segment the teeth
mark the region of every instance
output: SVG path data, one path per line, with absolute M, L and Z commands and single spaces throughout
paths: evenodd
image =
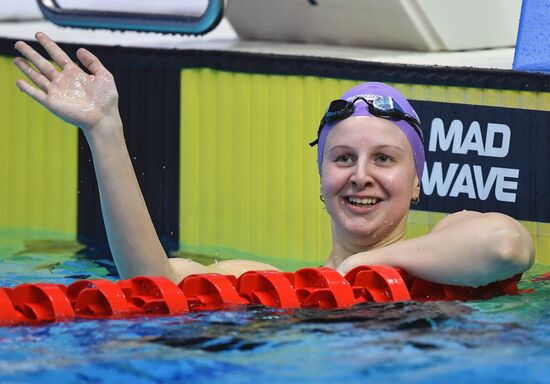
M 374 198 L 368 198 L 362 199 L 351 197 L 348 198 L 348 199 L 351 204 L 358 205 L 372 205 L 376 204 L 378 200 Z

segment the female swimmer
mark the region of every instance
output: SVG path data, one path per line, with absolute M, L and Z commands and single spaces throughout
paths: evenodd
M 429 234 L 408 240 L 404 239 L 410 203 L 418 200 L 424 161 L 422 134 L 417 115 L 406 99 L 395 89 L 381 83 L 365 83 L 348 91 L 341 99 L 330 104 L 318 131 L 318 162 L 321 181 L 321 197 L 332 220 L 332 250 L 325 265 L 344 273 L 359 265 L 389 265 L 402 268 L 415 276 L 435 282 L 456 285 L 478 286 L 505 279 L 528 269 L 534 261 L 534 243 L 524 227 L 514 219 L 502 214 L 465 211 L 449 215 L 438 223 Z M 140 190 L 125 143 L 122 124 L 118 109 L 118 95 L 113 76 L 92 53 L 82 48 L 77 51 L 77 58 L 89 72 L 83 70 L 45 34 L 37 33 L 36 38 L 58 66 L 60 71 L 23 41 L 16 42 L 15 48 L 24 56 L 15 59 L 15 64 L 30 80 L 34 86 L 22 80 L 17 81 L 18 88 L 65 121 L 81 128 L 91 149 L 98 183 L 102 210 L 111 250 L 120 276 L 125 279 L 138 275 L 164 275 L 177 282 L 189 274 L 215 272 L 238 275 L 248 270 L 277 269 L 272 266 L 252 261 L 232 260 L 205 266 L 190 260 L 167 257 L 159 241 Z

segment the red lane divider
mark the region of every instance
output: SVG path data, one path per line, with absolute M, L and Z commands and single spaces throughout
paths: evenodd
M 300 302 L 297 295 L 292 282 L 285 273 L 276 271 L 250 271 L 240 276 L 238 280 L 237 287 L 238 291 L 243 298 L 252 304 L 259 304 L 270 307 L 283 308 L 300 308 Z
M 25 318 L 22 313 L 16 310 L 14 306 L 12 298 L 9 296 L 13 289 L 7 288 L 0 288 L 0 326 L 5 326 L 14 325 L 24 322 Z
M 475 288 L 436 284 L 410 276 L 405 271 L 387 266 L 361 266 L 349 272 L 345 277 L 330 268 L 304 268 L 293 273 L 273 271 L 249 271 L 237 279 L 233 276 L 214 274 L 192 275 L 184 278 L 178 286 L 165 277 L 148 277 L 142 276 L 116 282 L 101 279 L 76 281 L 68 286 L 52 284 L 23 284 L 13 288 L 0 288 L 0 326 L 66 321 L 76 318 L 122 318 L 147 315 L 176 315 L 192 311 L 230 309 L 249 304 L 256 304 L 279 308 L 317 308 L 321 309 L 346 308 L 364 302 L 389 302 L 413 300 L 419 301 L 438 300 L 463 300 L 484 299 L 503 294 L 520 294 L 517 284 L 522 274 L 506 280 Z
M 78 317 L 98 318 L 125 317 L 130 315 L 131 311 L 122 289 L 117 284 L 107 280 L 81 280 L 70 284 L 67 288 L 67 295 Z
M 411 299 L 417 301 L 454 300 L 458 300 L 463 301 L 488 299 L 496 296 L 505 295 L 514 295 L 532 292 L 532 290 L 522 291 L 519 290 L 517 285 L 523 275 L 520 273 L 508 279 L 491 283 L 487 285 L 478 287 L 456 286 L 435 283 L 410 276 L 403 270 L 400 271 L 407 283 L 411 295 Z
M 10 296 L 15 309 L 19 311 L 28 322 L 46 322 L 71 320 L 76 316 L 70 302 L 64 291 L 59 285 L 41 283 L 43 284 L 25 284 L 15 287 Z
M 148 277 L 140 276 L 127 280 L 122 280 L 117 283 L 123 290 L 127 299 L 134 307 L 134 311 L 139 312 L 139 310 L 149 314 L 170 315 L 175 315 L 187 312 L 189 311 L 187 300 L 183 292 L 172 281 L 165 277 Z
M 302 307 L 309 307 L 325 309 L 336 308 L 344 308 L 356 304 L 353 290 L 350 284 L 341 274 L 334 270 L 325 267 L 319 268 L 307 268 L 301 269 L 295 272 L 294 281 L 294 287 Z
M 178 286 L 187 298 L 190 309 L 194 311 L 215 310 L 242 305 L 250 303 L 238 294 L 236 288 L 236 280 L 234 276 L 230 276 L 212 273 L 214 274 L 191 275 L 185 278 Z
M 411 296 L 400 272 L 394 268 L 386 266 L 362 266 L 354 269 L 348 273 L 345 277 L 352 285 L 356 294 L 358 302 L 380 302 L 403 301 L 411 300 Z

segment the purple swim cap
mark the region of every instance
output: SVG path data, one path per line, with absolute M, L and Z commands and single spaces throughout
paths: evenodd
M 360 96 L 369 99 L 369 96 L 388 96 L 395 100 L 400 105 L 404 112 L 414 117 L 419 121 L 418 115 L 405 97 L 396 89 L 384 83 L 372 82 L 367 82 L 354 87 L 343 94 L 341 98 L 345 100 L 352 101 Z M 425 159 L 424 146 L 419 136 L 411 125 L 407 122 L 403 120 L 395 121 L 391 121 L 400 128 L 407 138 L 411 146 L 416 165 L 416 170 L 419 181 L 421 181 Z M 321 174 L 321 170 L 326 139 L 330 131 L 339 121 L 335 121 L 327 124 L 323 127 L 319 135 L 318 142 L 318 166 L 319 174 Z M 360 101 L 355 104 L 355 112 L 350 116 L 374 116 L 369 112 L 367 103 Z

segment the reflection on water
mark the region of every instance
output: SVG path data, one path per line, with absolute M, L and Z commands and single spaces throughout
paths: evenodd
M 214 322 L 205 327 L 202 321 L 187 322 L 155 337 L 142 339 L 146 342 L 157 343 L 174 348 L 219 352 L 235 350 L 243 351 L 268 346 L 279 334 L 283 340 L 288 332 L 301 334 L 305 337 L 309 335 L 339 335 L 351 336 L 365 332 L 372 332 L 378 334 L 390 332 L 398 332 L 417 336 L 424 333 L 430 333 L 445 322 L 460 320 L 463 316 L 471 313 L 474 309 L 460 303 L 445 302 L 431 303 L 411 303 L 367 304 L 360 304 L 351 309 L 322 311 L 302 309 L 289 311 L 266 308 L 259 306 L 248 306 L 246 321 L 241 318 L 231 321 Z M 438 348 L 433 344 L 410 341 L 411 345 L 423 349 Z
M 0 277 L 2 286 L 12 286 L 28 282 L 51 282 L 69 284 L 75 280 L 89 278 L 104 278 L 109 276 L 109 270 L 101 263 L 94 262 L 88 259 L 85 254 L 85 247 L 74 239 L 73 235 L 39 231 L 19 230 L 5 230 L 0 232 Z M 112 260 L 105 260 L 105 264 L 112 264 Z
M 15 255 L 21 255 L 37 253 L 48 254 L 73 254 L 83 249 L 85 247 L 78 242 L 74 240 L 64 240 L 42 239 L 35 239 L 33 240 L 24 240 L 23 243 L 24 249 L 21 250 L 15 253 Z

